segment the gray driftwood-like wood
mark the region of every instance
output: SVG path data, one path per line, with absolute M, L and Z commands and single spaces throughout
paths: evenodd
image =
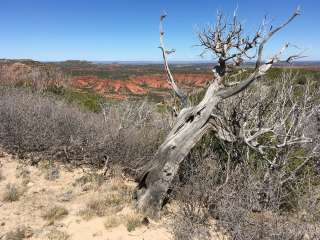
M 231 24 L 225 23 L 223 16 L 219 14 L 215 26 L 199 34 L 201 45 L 217 57 L 218 63 L 213 69 L 213 79 L 208 87 L 204 96 L 198 105 L 192 106 L 187 96 L 177 85 L 168 65 L 167 56 L 175 50 L 168 51 L 164 46 L 163 38 L 164 34 L 162 23 L 166 16 L 165 14 L 160 17 L 160 48 L 162 52 L 164 61 L 164 66 L 167 74 L 168 80 L 175 94 L 181 101 L 182 110 L 178 114 L 174 125 L 172 129 L 158 149 L 152 161 L 146 167 L 144 172 L 140 179 L 136 192 L 137 207 L 151 215 L 155 216 L 162 207 L 168 191 L 181 163 L 186 157 L 202 137 L 206 133 L 211 130 L 220 138 L 226 141 L 233 141 L 237 136 L 232 135 L 222 120 L 215 112 L 217 105 L 224 99 L 231 97 L 244 90 L 252 83 L 267 73 L 274 63 L 279 61 L 282 53 L 289 45 L 287 44 L 276 54 L 267 61 L 263 61 L 263 50 L 265 45 L 270 38 L 294 19 L 299 13 L 298 9 L 285 23 L 275 28 L 271 28 L 267 32 L 264 22 L 259 28 L 255 35 L 251 38 L 242 36 L 243 31 L 242 26 L 238 21 L 235 13 Z M 254 71 L 244 80 L 236 83 L 226 83 L 225 79 L 231 71 L 236 72 L 237 67 L 241 65 L 244 60 L 251 61 L 256 60 Z M 288 59 L 292 60 L 292 56 Z

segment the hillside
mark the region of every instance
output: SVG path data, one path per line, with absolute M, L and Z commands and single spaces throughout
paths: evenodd
M 262 230 L 268 237 L 277 232 L 285 239 L 318 239 L 311 236 L 319 236 L 319 169 L 318 156 L 308 151 L 319 143 L 319 71 L 300 69 L 272 69 L 264 83 L 260 82 L 248 90 L 243 97 L 224 102 L 221 108 L 229 111 L 226 120 L 244 122 L 249 114 L 257 115 L 266 120 L 266 126 L 279 126 L 276 130 L 301 132 L 305 136 L 314 138 L 314 142 L 281 149 L 268 148 L 266 157 L 274 157 L 274 149 L 278 151 L 280 168 L 272 168 L 275 184 L 268 185 L 269 193 L 282 193 L 267 199 L 266 205 L 261 200 L 265 174 L 269 170 L 269 166 L 254 149 L 250 150 L 241 138 L 235 143 L 220 142 L 211 132 L 194 148 L 180 169 L 169 196 L 169 201 L 162 212 L 160 221 L 154 221 L 134 212 L 134 182 L 150 161 L 154 159 L 154 154 L 172 126 L 172 116 L 169 110 L 170 104 L 161 105 L 146 101 L 109 101 L 110 97 L 121 99 L 141 99 L 156 90 L 168 97 L 170 91 L 164 76 L 159 73 L 161 65 L 111 65 L 84 63 L 59 63 L 17 62 L 3 62 L 1 83 L 17 87 L 0 87 L 0 146 L 5 154 L 0 154 L 0 239 L 47 239 L 52 240 L 75 239 L 158 239 L 215 239 L 221 232 L 236 239 L 260 239 Z M 174 71 L 179 84 L 188 90 L 191 84 L 200 87 L 206 84 L 199 75 L 209 74 L 209 66 L 174 65 Z M 30 78 L 38 72 L 45 74 L 47 67 L 63 74 L 67 78 L 54 78 L 60 75 L 46 75 L 56 80 L 42 86 L 41 78 Z M 281 143 L 283 139 L 266 134 L 257 140 L 268 144 Z M 285 178 L 295 172 L 296 183 L 291 181 L 282 186 L 278 176 Z M 279 121 L 277 116 L 286 116 L 286 122 Z M 305 115 L 301 107 L 307 107 L 309 114 Z M 256 100 L 262 96 L 266 103 Z M 104 176 L 106 165 L 109 172 Z M 283 95 L 284 88 L 290 90 Z M 305 116 L 309 116 L 307 120 L 300 120 Z M 78 105 L 86 107 L 85 111 Z
M 135 99 L 148 96 L 152 99 L 158 101 L 165 97 L 169 96 L 170 92 L 168 90 L 170 87 L 163 72 L 161 65 L 129 65 L 107 64 L 98 64 L 82 61 L 70 61 L 55 63 L 43 63 L 30 60 L 2 60 L 0 63 L 0 80 L 2 84 L 11 84 L 23 86 L 30 86 L 34 88 L 46 88 L 49 86 L 58 86 L 63 85 L 73 89 L 77 89 L 81 91 L 89 91 L 94 92 L 108 99 Z M 177 73 L 174 75 L 181 86 L 188 90 L 192 87 L 203 87 L 206 83 L 212 79 L 212 75 L 206 66 L 196 66 L 182 65 L 176 67 Z
M 168 90 L 170 88 L 163 70 L 162 65 L 157 64 L 147 65 L 109 64 L 98 64 L 80 61 L 69 61 L 60 63 L 59 65 L 68 76 L 70 76 L 72 87 L 80 89 L 90 89 L 108 98 L 115 99 L 129 99 L 149 96 L 153 99 L 160 99 L 171 94 Z M 188 90 L 191 87 L 203 87 L 206 83 L 212 79 L 212 75 L 209 70 L 208 66 L 186 65 L 175 65 L 175 76 L 178 83 Z
M 122 100 L 129 99 L 138 99 L 147 98 L 152 101 L 156 102 L 160 102 L 169 97 L 171 93 L 170 86 L 167 81 L 167 77 L 161 64 L 136 64 L 96 63 L 84 61 L 78 61 L 50 62 L 44 63 L 31 60 L 0 60 L 0 80 L 1 84 L 9 84 L 17 86 L 27 86 L 36 89 L 46 89 L 53 86 L 62 86 L 78 92 L 87 93 L 94 93 L 106 99 Z M 198 64 L 188 64 L 173 64 L 172 69 L 176 80 L 180 87 L 190 93 L 195 89 L 205 87 L 208 82 L 213 78 L 211 70 L 212 66 L 206 63 Z M 279 67 L 289 69 L 289 68 L 298 73 L 301 72 L 301 77 L 305 78 L 306 76 L 319 77 L 320 73 L 320 68 L 318 63 L 302 63 L 289 66 L 285 65 L 279 65 L 268 74 L 272 78 L 279 74 Z M 250 69 L 251 65 L 249 63 L 246 67 Z

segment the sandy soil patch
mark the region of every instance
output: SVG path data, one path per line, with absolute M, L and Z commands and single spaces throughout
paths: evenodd
M 135 211 L 130 196 L 135 184 L 120 177 L 115 177 L 111 179 L 105 179 L 99 173 L 81 169 L 70 169 L 63 165 L 55 165 L 49 162 L 45 162 L 39 166 L 33 166 L 27 165 L 7 154 L 1 154 L 0 159 L 0 239 L 64 240 L 68 239 L 85 240 L 93 239 L 102 240 L 126 240 L 145 239 L 160 240 L 173 239 L 165 223 L 169 219 L 165 218 L 158 222 L 151 221 Z

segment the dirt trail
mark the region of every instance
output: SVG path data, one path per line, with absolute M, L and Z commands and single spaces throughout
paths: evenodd
M 95 239 L 100 240 L 138 240 L 145 239 L 160 240 L 172 239 L 170 232 L 164 224 L 165 218 L 160 222 L 147 221 L 144 217 L 135 212 L 126 194 L 134 188 L 133 183 L 119 177 L 107 180 L 101 180 L 102 175 L 85 173 L 80 169 L 69 169 L 64 165 L 54 166 L 48 162 L 36 167 L 23 164 L 9 155 L 5 154 L 0 157 L 0 239 L 6 239 L 9 235 L 21 237 L 13 239 L 35 239 L 64 240 L 68 239 L 85 240 Z M 18 199 L 14 198 L 14 190 L 17 190 Z M 51 213 L 55 206 L 58 210 L 53 214 Z M 12 194 L 8 198 L 8 192 Z

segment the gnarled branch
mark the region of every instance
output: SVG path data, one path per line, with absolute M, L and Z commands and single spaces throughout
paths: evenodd
M 189 104 L 189 100 L 187 96 L 177 85 L 170 70 L 167 58 L 168 55 L 175 52 L 175 50 L 174 49 L 170 50 L 166 50 L 163 39 L 164 34 L 163 25 L 163 20 L 164 20 L 166 16 L 165 14 L 160 16 L 160 44 L 159 48 L 161 49 L 164 62 L 164 66 L 167 74 L 167 78 L 169 83 L 172 87 L 173 91 L 174 89 L 175 94 L 180 100 L 183 108 L 188 106 Z

